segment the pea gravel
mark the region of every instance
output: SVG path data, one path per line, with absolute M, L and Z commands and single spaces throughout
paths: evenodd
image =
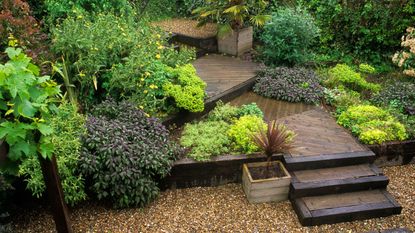
M 144 209 L 113 210 L 96 204 L 88 204 L 75 208 L 71 215 L 75 232 L 361 232 L 376 231 L 393 228 L 405 228 L 415 231 L 415 165 L 406 165 L 404 166 L 388 167 L 383 169 L 385 174 L 390 178 L 389 191 L 403 207 L 403 211 L 401 215 L 368 220 L 313 227 L 302 227 L 297 219 L 296 215 L 288 201 L 278 203 L 258 204 L 248 204 L 240 185 L 234 184 L 210 188 L 197 188 L 163 191 L 157 200 Z M 40 208 L 22 214 L 14 224 L 16 232 L 54 232 L 53 218 L 44 210 Z
M 166 20 L 152 23 L 154 26 L 158 26 L 164 30 L 166 31 L 175 33 L 196 38 L 208 38 L 216 36 L 217 32 L 217 25 L 212 23 L 209 23 L 201 27 L 197 27 L 198 21 L 189 19 L 170 19 Z

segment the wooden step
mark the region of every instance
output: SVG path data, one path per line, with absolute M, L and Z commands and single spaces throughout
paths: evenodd
M 342 222 L 366 219 L 380 217 L 384 217 L 401 213 L 402 208 L 386 190 L 377 189 L 375 190 L 364 191 L 318 196 L 297 198 L 292 200 L 293 205 L 301 223 L 305 226 L 309 226 Z
M 298 156 L 284 155 L 284 161 L 289 172 L 290 171 L 307 170 L 325 168 L 353 165 L 367 163 L 373 163 L 375 158 L 375 154 L 371 151 L 361 151 L 357 152 L 353 152 L 332 154 L 325 155 L 305 156 Z
M 292 177 L 292 181 L 290 189 L 290 198 L 296 198 L 308 196 L 313 196 L 331 194 L 349 192 L 373 189 L 383 189 L 387 187 L 389 180 L 377 166 L 370 164 L 359 164 L 361 165 L 343 166 L 344 167 L 327 168 L 312 170 L 303 170 L 291 172 Z

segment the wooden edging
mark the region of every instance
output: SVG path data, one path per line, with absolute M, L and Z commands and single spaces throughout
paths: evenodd
M 216 36 L 209 37 L 205 38 L 198 38 L 185 35 L 176 33 L 172 35 L 171 40 L 171 41 L 189 45 L 201 49 L 206 52 L 211 53 L 216 53 L 218 50 L 218 45 Z
M 367 147 L 375 153 L 376 157 L 375 164 L 379 166 L 388 166 L 403 165 L 411 163 L 415 163 L 415 140 L 408 140 L 406 141 L 385 143 L 381 145 L 367 145 Z
M 241 183 L 242 179 L 242 167 L 244 163 L 261 162 L 266 160 L 266 156 L 259 154 L 252 154 L 250 155 L 227 155 L 214 157 L 212 160 L 204 162 L 197 161 L 187 158 L 182 159 L 175 162 L 169 175 L 160 181 L 160 185 L 161 189 L 174 189 L 178 188 L 203 187 L 209 187 L 222 185 L 230 183 Z M 281 153 L 276 155 L 273 155 L 272 160 L 281 160 L 283 156 Z
M 179 127 L 185 124 L 201 117 L 205 115 L 213 109 L 218 101 L 221 101 L 225 103 L 230 101 L 248 91 L 252 89 L 256 81 L 256 77 L 253 77 L 237 85 L 220 94 L 210 98 L 205 101 L 204 111 L 197 113 L 192 113 L 187 111 L 183 111 L 171 117 L 164 120 L 162 124 L 168 127 L 174 125 Z

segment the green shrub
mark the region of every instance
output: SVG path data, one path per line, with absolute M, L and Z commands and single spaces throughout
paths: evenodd
M 186 17 L 192 16 L 192 12 L 199 7 L 201 7 L 205 5 L 205 0 L 179 0 L 177 1 L 178 5 L 177 10 L 179 14 L 180 15 Z
M 415 139 L 415 115 L 408 115 L 403 113 L 398 110 L 400 109 L 390 109 L 390 113 L 405 126 L 406 131 L 408 135 L 408 138 L 413 139 Z
M 363 143 L 370 144 L 380 144 L 384 142 L 396 140 L 404 140 L 408 137 L 404 126 L 400 123 L 392 116 L 390 115 L 388 111 L 369 105 L 359 105 L 350 107 L 339 116 L 337 122 L 341 125 L 351 130 Z
M 314 19 L 304 10 L 299 8 L 295 9 L 287 8 L 283 8 L 274 12 L 270 21 L 265 24 L 263 34 L 259 37 L 263 43 L 263 47 L 261 51 L 261 57 L 264 62 L 269 65 L 280 65 L 278 64 L 292 65 L 305 62 L 310 58 L 309 56 L 313 43 L 319 34 L 319 29 L 314 23 Z
M 155 115 L 162 115 L 169 111 L 173 111 L 163 91 L 163 86 L 174 74 L 168 74 L 173 71 L 170 67 L 182 66 L 190 62 L 194 57 L 194 50 L 181 49 L 179 53 L 169 46 L 163 32 L 149 26 L 144 22 L 135 23 L 132 18 L 128 17 L 121 18 L 110 14 L 104 15 L 99 14 L 92 20 L 85 18 L 68 18 L 59 26 L 53 30 L 53 49 L 58 54 L 63 55 L 66 59 L 70 77 L 79 91 L 80 98 L 87 109 L 92 105 L 99 102 L 109 95 L 118 100 L 127 99 L 132 100 L 143 107 L 146 112 Z
M 171 82 L 167 83 L 162 87 L 165 92 L 165 96 L 172 97 L 175 101 L 176 105 L 181 108 L 185 109 L 191 112 L 200 112 L 204 110 L 204 99 L 205 93 L 206 83 L 198 77 L 196 73 L 196 69 L 190 64 L 179 67 L 168 69 L 169 74 L 175 77 Z
M 306 7 L 315 16 L 316 22 L 322 32 L 320 37 L 322 52 L 330 54 L 341 52 L 339 57 L 344 57 L 345 54 L 353 54 L 356 59 L 362 58 L 374 62 L 383 62 L 390 59 L 389 56 L 399 45 L 402 34 L 406 28 L 413 25 L 414 17 L 415 1 L 411 0 L 381 1 L 348 1 L 326 0 L 303 0 L 299 3 Z
M 304 102 L 310 104 L 318 103 L 323 94 L 323 89 L 319 82 L 319 77 L 311 70 L 303 68 L 296 68 L 278 67 L 276 68 L 267 68 L 259 72 L 257 76 L 258 80 L 253 89 L 254 92 L 262 96 L 279 100 L 282 100 L 290 102 Z
M 79 163 L 79 159 L 81 148 L 81 136 L 83 136 L 85 132 L 85 117 L 77 113 L 77 109 L 72 105 L 65 103 L 59 107 L 59 111 L 57 115 L 53 116 L 50 120 L 50 126 L 54 129 L 54 133 L 51 137 L 51 140 L 55 147 L 54 155 L 56 156 L 58 166 L 66 203 L 73 205 L 81 201 L 86 199 L 86 195 L 84 191 L 84 179 L 79 173 L 78 169 Z M 39 161 L 35 156 L 23 161 L 19 168 L 19 175 L 25 177 L 25 181 L 27 182 L 27 187 L 35 197 L 41 197 L 46 189 Z
M 103 13 L 107 13 L 111 12 L 120 15 L 132 13 L 132 9 L 130 4 L 128 0 L 73 0 L 69 1 L 65 0 L 45 0 L 44 2 L 47 13 L 47 17 L 48 23 L 54 24 L 58 19 L 63 19 L 67 17 L 67 16 L 82 15 L 90 13 L 92 14 Z
M 361 96 L 358 92 L 341 88 L 335 88 L 333 89 L 326 89 L 324 90 L 324 94 L 326 102 L 332 106 L 336 107 L 336 113 L 339 114 L 346 110 L 348 107 L 362 104 Z
M 253 116 L 257 116 L 263 119 L 264 115 L 262 111 L 257 105 L 256 103 L 252 103 L 250 104 L 243 105 L 237 109 L 237 115 L 239 118 L 243 116 L 247 116 L 249 115 Z
M 195 124 L 186 124 L 181 137 L 180 141 L 181 145 L 192 149 L 188 156 L 198 161 L 205 161 L 209 160 L 213 156 L 222 155 L 230 152 L 230 145 L 231 141 L 227 134 L 228 129 L 229 131 L 230 125 L 223 121 L 208 121 L 204 122 L 200 122 Z
M 181 8 L 177 7 L 177 5 L 176 1 L 168 0 L 134 0 L 134 5 L 136 9 L 140 9 L 141 16 L 146 16 L 149 20 L 153 21 L 177 16 L 178 13 L 180 13 Z
M 360 64 L 359 67 L 359 71 L 363 73 L 369 74 L 373 74 L 377 73 L 376 69 L 372 66 L 368 64 Z
M 106 199 L 112 201 L 115 207 L 143 206 L 155 198 L 159 191 L 157 183 L 160 179 L 169 173 L 176 154 L 176 147 L 169 139 L 169 132 L 156 118 L 148 118 L 144 112 L 136 108 L 133 104 L 126 101 L 118 103 L 112 100 L 107 100 L 93 109 L 93 115 L 89 116 L 86 123 L 87 133 L 83 140 L 83 146 L 80 158 L 80 168 L 83 175 L 92 182 L 91 189 L 97 195 L 98 199 Z
M 252 139 L 252 135 L 259 132 L 262 129 L 266 129 L 267 125 L 260 117 L 256 116 L 244 116 L 239 119 L 232 125 L 228 131 L 228 134 L 234 143 L 234 149 L 240 152 L 245 153 L 251 153 L 259 151 L 259 149 Z
M 220 101 L 216 103 L 216 107 L 211 111 L 210 112 L 207 117 L 208 121 L 224 121 L 230 123 L 237 119 L 239 110 L 238 107 L 233 106 L 229 104 L 230 103 L 225 104 L 221 101 Z
M 326 85 L 331 88 L 338 87 L 342 87 L 359 92 L 363 91 L 367 91 L 378 92 L 381 87 L 380 85 L 368 82 L 359 73 L 355 72 L 352 68 L 347 65 L 343 64 L 339 64 L 329 70 L 329 78 L 325 82 Z

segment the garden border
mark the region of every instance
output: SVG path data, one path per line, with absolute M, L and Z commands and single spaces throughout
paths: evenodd
M 217 53 L 218 51 L 218 44 L 216 36 L 212 37 L 202 38 L 193 37 L 177 33 L 173 33 L 170 40 L 171 42 L 175 42 L 184 44 L 189 45 L 195 47 L 199 49 L 196 53 L 196 57 L 198 58 L 203 56 L 208 53 Z
M 266 161 L 266 156 L 259 153 L 246 155 L 245 154 L 235 155 L 229 155 L 217 156 L 208 161 L 203 162 L 194 160 L 189 158 L 185 158 L 175 161 L 170 174 L 160 181 L 161 190 L 181 188 L 202 187 L 210 187 L 233 183 L 242 183 L 242 167 L 244 163 L 259 162 Z M 282 161 L 283 154 L 276 154 L 271 157 L 273 161 L 278 160 Z

